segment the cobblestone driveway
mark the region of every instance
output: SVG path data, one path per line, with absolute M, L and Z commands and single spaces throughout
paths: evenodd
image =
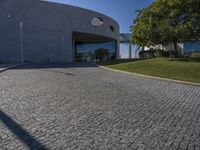
M 88 64 L 82 65 L 69 65 L 57 64 L 57 67 L 46 65 L 29 66 L 22 68 L 5 72 L 0 74 L 0 149 L 16 150 L 21 149 L 98 149 L 106 150 L 107 149 L 150 149 L 154 150 L 169 149 L 183 149 L 200 150 L 200 87 L 191 86 L 161 81 L 114 72 L 95 67 Z

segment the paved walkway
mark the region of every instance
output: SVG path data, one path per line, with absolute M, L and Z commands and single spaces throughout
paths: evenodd
M 183 149 L 200 150 L 200 87 L 179 84 L 140 77 L 109 71 L 88 64 L 68 65 L 58 64 L 56 65 L 29 65 L 17 69 L 4 72 L 0 74 L 0 149 L 6 150 L 37 149 L 103 149 L 101 150 L 110 149 L 150 149 L 154 150 L 169 149 Z

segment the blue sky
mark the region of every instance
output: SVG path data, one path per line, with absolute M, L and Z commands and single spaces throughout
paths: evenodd
M 123 33 L 129 33 L 130 31 L 130 27 L 133 21 L 136 16 L 135 10 L 139 9 L 144 8 L 151 4 L 154 0 L 47 0 L 50 1 L 68 4 L 97 11 L 111 17 L 117 21 L 120 25 L 120 32 Z

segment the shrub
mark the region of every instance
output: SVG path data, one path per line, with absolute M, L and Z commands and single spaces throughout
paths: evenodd
M 193 53 L 189 56 L 192 58 L 199 58 L 200 60 L 200 52 L 191 52 Z
M 150 50 L 141 51 L 139 52 L 139 56 L 143 58 L 153 58 L 154 56 L 155 50 L 153 49 L 148 49 Z
M 158 49 L 160 50 L 156 50 L 154 54 L 155 57 L 169 57 L 170 53 L 169 51 L 162 50 Z

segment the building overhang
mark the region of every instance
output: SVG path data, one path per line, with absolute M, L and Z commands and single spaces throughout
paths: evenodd
M 111 41 L 116 40 L 108 37 L 107 37 L 94 34 L 79 32 L 73 32 L 72 37 L 73 35 L 73 40 L 76 41 L 100 41 L 98 42 L 105 41 Z

